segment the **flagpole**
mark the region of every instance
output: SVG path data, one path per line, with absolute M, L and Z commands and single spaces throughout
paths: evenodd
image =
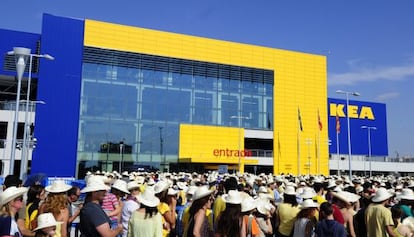
M 318 125 L 317 142 L 317 173 L 320 174 L 321 174 L 320 169 L 320 132 L 322 129 L 323 128 L 322 123 L 320 119 L 319 109 L 318 107 L 317 113 Z
M 338 177 L 340 176 L 340 163 L 339 148 L 339 134 L 337 130 L 336 132 L 337 148 L 338 165 L 338 171 L 337 169 Z

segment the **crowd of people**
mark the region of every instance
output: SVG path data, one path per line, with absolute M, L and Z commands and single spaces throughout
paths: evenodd
M 214 171 L 202 174 L 195 173 L 127 172 L 89 172 L 85 178 L 85 185 L 74 185 L 58 179 L 44 186 L 40 183 L 34 183 L 26 187 L 22 187 L 22 180 L 12 174 L 5 178 L 0 198 L 0 236 L 35 236 L 90 237 L 94 236 L 139 237 L 153 236 L 186 237 L 194 236 L 213 237 L 291 237 L 341 237 L 414 236 L 414 180 L 410 177 L 381 176 L 371 177 L 361 177 L 309 175 L 302 176 L 261 174 L 220 174 Z

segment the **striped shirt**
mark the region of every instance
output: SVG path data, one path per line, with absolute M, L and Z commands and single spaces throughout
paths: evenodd
M 105 195 L 105 196 L 101 205 L 102 208 L 107 214 L 115 210 L 115 209 L 119 204 L 119 202 L 116 196 L 113 194 L 109 192 L 108 191 Z M 112 216 L 110 217 L 111 221 L 113 221 L 117 220 L 117 216 Z

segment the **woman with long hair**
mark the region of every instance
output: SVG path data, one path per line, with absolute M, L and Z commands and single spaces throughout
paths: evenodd
M 27 229 L 32 230 L 36 228 L 37 226 L 37 221 L 38 211 L 40 204 L 40 202 L 44 201 L 46 197 L 45 187 L 44 186 L 35 184 L 35 185 L 30 186 L 27 195 L 25 215 L 26 216 L 25 221 L 25 226 Z
M 155 196 L 159 198 L 160 202 L 158 206 L 158 210 L 160 213 L 162 217 L 163 225 L 163 236 L 167 236 L 169 235 L 171 230 L 175 229 L 176 219 L 176 204 L 177 200 L 168 196 L 168 191 L 169 185 L 167 181 L 161 180 L 154 185 L 154 188 Z
M 277 230 L 276 235 L 278 237 L 285 237 L 290 236 L 293 230 L 294 223 L 296 219 L 296 217 L 300 210 L 298 206 L 298 203 L 296 197 L 297 194 L 295 190 L 295 187 L 291 186 L 287 186 L 284 192 L 283 197 L 284 195 L 283 203 L 279 204 L 278 209 L 279 226 Z
M 227 194 L 223 194 L 222 197 L 225 203 L 226 203 L 226 207 L 224 211 L 222 211 L 218 217 L 215 236 L 218 237 L 240 237 L 246 235 L 246 230 L 243 224 L 241 212 L 241 205 L 242 199 L 241 195 L 238 191 L 234 190 L 230 190 Z
M 21 187 L 18 188 L 14 186 L 11 186 L 3 191 L 0 195 L 0 236 L 22 236 L 18 228 L 16 220 L 16 215 L 19 210 L 23 207 L 23 195 L 27 192 L 27 188 Z
M 66 194 L 66 193 L 72 186 L 67 184 L 62 180 L 56 180 L 50 185 L 45 188 L 48 193 L 47 197 L 45 201 L 39 208 L 39 213 L 45 213 L 49 212 L 53 214 L 54 218 L 61 223 L 57 225 L 56 234 L 57 237 L 67 237 L 68 231 L 68 227 L 67 225 L 69 218 L 68 200 Z
M 207 214 L 207 209 L 211 209 L 212 202 L 214 200 L 212 196 L 213 191 L 209 190 L 207 186 L 198 187 L 193 196 L 193 200 L 189 210 L 190 217 L 188 226 L 184 232 L 184 237 L 209 237 L 213 236 L 213 231 L 210 227 L 208 220 Z
M 316 234 L 314 234 L 314 229 L 316 225 L 316 214 L 318 210 L 319 205 L 311 199 L 307 199 L 301 203 L 301 211 L 297 214 L 295 223 L 294 224 L 294 230 L 293 237 L 312 237 Z
M 152 188 L 146 188 L 144 192 L 139 194 L 137 197 L 137 199 L 140 204 L 139 209 L 133 212 L 130 219 L 128 223 L 128 237 L 163 237 L 162 219 L 161 215 L 158 211 L 157 207 L 161 201 L 154 195 Z

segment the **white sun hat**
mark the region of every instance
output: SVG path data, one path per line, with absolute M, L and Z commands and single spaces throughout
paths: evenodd
M 127 189 L 130 190 L 140 188 L 140 185 L 135 181 L 131 181 L 127 183 Z
M 300 198 L 301 197 L 304 199 L 310 199 L 316 196 L 317 196 L 317 195 L 314 189 L 309 187 L 306 187 L 302 190 L 304 191 L 300 194 Z
M 288 185 L 285 189 L 284 194 L 289 195 L 297 195 L 296 190 L 295 192 L 295 188 L 294 186 Z
M 186 193 L 190 195 L 194 195 L 196 190 L 197 190 L 198 187 L 196 186 L 189 186 L 189 187 Z
M 209 190 L 207 185 L 206 187 L 205 185 L 203 186 L 197 187 L 197 189 L 195 191 L 192 199 L 193 201 L 204 198 L 205 197 L 211 195 L 211 194 L 213 191 L 214 190 Z
M 377 189 L 376 193 L 375 194 L 372 198 L 372 202 L 376 203 L 384 201 L 392 197 L 393 196 L 387 189 L 380 187 L 382 188 Z
M 117 179 L 112 186 L 112 188 L 114 188 L 124 193 L 129 194 L 130 192 L 128 190 L 127 186 L 128 186 L 126 181 L 119 179 Z
M 230 190 L 227 194 L 223 194 L 222 197 L 222 198 L 226 203 L 233 204 L 241 204 L 242 200 L 242 198 L 240 192 L 235 190 Z
M 264 186 L 260 186 L 257 192 L 258 193 L 268 193 L 268 189 Z
M 155 185 L 156 182 L 155 182 L 153 178 L 149 178 L 147 182 L 148 183 L 146 184 L 150 186 Z
M 301 209 L 314 208 L 318 208 L 319 206 L 320 205 L 316 202 L 315 202 L 311 199 L 307 199 L 303 201 L 300 206 Z
M 38 224 L 37 228 L 34 229 L 34 231 L 45 228 L 55 226 L 58 224 L 60 224 L 63 222 L 57 222 L 54 217 L 52 213 L 41 213 L 43 214 L 39 214 L 37 218 L 37 224 Z
M 25 194 L 28 190 L 28 188 L 24 187 L 20 187 L 18 188 L 14 186 L 12 186 L 0 193 L 0 207 L 8 203 L 14 199 Z
M 413 190 L 406 188 L 404 189 L 402 189 L 401 193 L 399 195 L 398 194 L 396 198 L 400 200 L 402 199 L 407 200 L 414 200 L 414 194 Z
M 102 178 L 103 177 L 92 175 L 94 176 L 90 176 L 87 180 L 87 185 L 81 191 L 81 193 L 85 193 L 99 191 L 106 191 L 110 189 L 110 187 L 106 185 L 105 184 Z
M 260 200 L 257 204 L 257 211 L 262 214 L 265 215 L 269 215 L 270 212 L 272 208 L 272 205 L 269 203 L 261 201 Z
M 64 180 L 54 180 L 51 185 L 49 185 L 45 187 L 45 191 L 46 191 L 50 193 L 60 193 L 67 192 L 70 188 L 71 190 L 72 186 L 67 184 L 66 184 Z
M 168 190 L 167 195 L 172 196 L 176 196 L 179 191 L 173 188 L 168 188 Z
M 160 193 L 168 189 L 169 187 L 169 186 L 168 182 L 164 181 L 165 180 L 161 180 L 157 182 L 154 186 L 154 190 L 155 194 Z
M 241 212 L 245 212 L 250 211 L 256 208 L 257 206 L 257 201 L 252 198 L 254 197 L 249 196 L 245 198 L 244 198 L 241 204 Z
M 353 203 L 357 201 L 361 198 L 361 196 L 347 191 L 340 191 L 338 192 L 334 192 L 332 193 L 333 197 L 335 197 L 347 203 Z
M 150 188 L 146 188 L 144 192 L 139 194 L 137 197 L 138 202 L 146 206 L 151 207 L 156 207 L 160 202 L 159 198 L 155 196 L 154 190 Z

